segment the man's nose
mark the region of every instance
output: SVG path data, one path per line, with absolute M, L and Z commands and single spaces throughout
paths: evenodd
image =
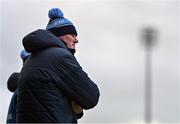
M 73 42 L 75 43 L 78 43 L 79 41 L 77 39 Z
M 74 41 L 74 43 L 78 43 L 79 42 L 77 38 L 75 36 Z

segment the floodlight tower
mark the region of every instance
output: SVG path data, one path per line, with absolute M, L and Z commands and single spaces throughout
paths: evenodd
M 151 123 L 152 121 L 152 48 L 154 47 L 157 36 L 157 30 L 153 27 L 144 27 L 142 30 L 141 34 L 142 38 L 142 42 L 145 48 L 145 96 L 144 100 L 145 98 L 144 104 L 145 102 L 145 107 L 144 111 L 145 110 L 144 114 L 145 118 L 145 122 L 147 123 Z

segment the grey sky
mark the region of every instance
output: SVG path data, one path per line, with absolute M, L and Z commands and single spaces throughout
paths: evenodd
M 81 1 L 66 1 L 60 2 L 56 0 L 40 0 L 36 1 L 10 0 L 1 0 L 0 25 L 0 50 L 0 65 L 1 99 L 1 117 L 0 122 L 5 122 L 9 102 L 12 94 L 6 89 L 6 81 L 11 73 L 20 71 L 22 64 L 19 54 L 23 47 L 21 41 L 24 36 L 28 33 L 39 28 L 45 28 L 49 20 L 47 14 L 49 9 L 53 7 L 60 7 L 64 13 L 65 17 L 71 20 L 77 28 L 79 41 L 80 41 L 77 46 L 78 50 L 76 56 L 83 68 L 98 85 L 101 92 L 100 100 L 98 106 L 94 109 L 86 111 L 84 117 L 78 122 L 143 122 L 144 118 L 144 60 L 145 54 L 139 38 L 141 28 L 150 25 L 155 26 L 158 30 L 158 42 L 152 54 L 153 86 L 153 118 L 154 122 L 165 123 L 180 122 L 180 68 L 179 64 L 180 60 L 180 54 L 179 50 L 180 46 L 178 42 L 180 39 L 179 33 L 180 25 L 180 2 L 177 0 L 169 1 L 171 0 L 150 1 L 134 0 L 123 1 L 117 0 L 111 1 L 93 0 L 89 0 L 85 2 Z

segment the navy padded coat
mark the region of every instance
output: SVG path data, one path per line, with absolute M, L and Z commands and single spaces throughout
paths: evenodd
M 99 98 L 99 90 L 97 86 L 88 76 L 83 70 L 80 65 L 77 61 L 73 54 L 69 52 L 64 42 L 60 40 L 54 35 L 50 32 L 45 30 L 40 29 L 31 33 L 24 37 L 23 42 L 24 47 L 26 51 L 32 53 L 25 62 L 20 74 L 18 88 L 17 116 L 17 122 L 29 123 L 27 122 L 36 123 L 42 122 L 49 123 L 76 123 L 79 115 L 73 112 L 71 102 L 74 101 L 79 104 L 82 108 L 86 109 L 90 109 L 97 105 Z

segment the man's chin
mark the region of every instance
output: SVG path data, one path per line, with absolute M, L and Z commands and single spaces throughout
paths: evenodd
M 76 49 L 68 48 L 69 51 L 74 55 L 76 51 Z

